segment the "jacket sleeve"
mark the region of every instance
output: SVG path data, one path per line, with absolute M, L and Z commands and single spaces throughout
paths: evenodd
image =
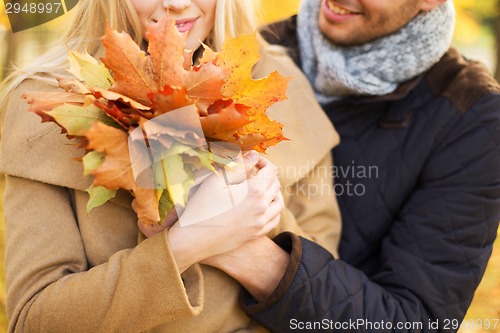
M 297 182 L 289 185 L 282 188 L 285 197 L 289 198 L 278 229 L 279 232 L 289 231 L 313 241 L 325 248 L 336 257 L 338 257 L 338 247 L 340 239 L 341 229 L 341 219 L 336 197 L 333 192 L 332 161 L 331 154 L 328 153 L 308 174 Z
M 397 215 L 382 241 L 380 251 L 376 256 L 379 269 L 369 276 L 344 261 L 334 259 L 321 247 L 304 239 L 284 233 L 276 241 L 291 253 L 290 264 L 279 286 L 269 298 L 258 304 L 246 293 L 242 294 L 241 303 L 245 310 L 256 320 L 274 332 L 288 332 L 301 323 L 323 321 L 321 329 L 316 326 L 308 331 L 377 332 L 456 332 L 485 270 L 497 232 L 500 210 L 500 126 L 498 107 L 500 96 L 491 94 L 479 102 L 470 110 L 451 123 L 428 160 L 414 191 Z
M 116 253 L 104 264 L 89 268 L 77 221 L 74 216 L 69 192 L 66 188 L 7 175 L 5 210 L 6 222 L 6 253 L 7 309 L 10 323 L 9 332 L 137 332 L 146 330 L 171 320 L 197 315 L 202 309 L 202 276 L 199 266 L 193 266 L 181 276 L 169 248 L 166 233 L 162 233 L 139 244 L 136 248 L 123 250 Z

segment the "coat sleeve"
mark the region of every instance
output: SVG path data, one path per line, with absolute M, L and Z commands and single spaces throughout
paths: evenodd
M 338 247 L 340 239 L 341 229 L 341 219 L 336 197 L 333 191 L 332 162 L 331 154 L 329 152 L 307 175 L 298 181 L 283 188 L 284 197 L 289 198 L 278 231 L 280 232 L 289 231 L 313 241 L 325 248 L 336 257 L 338 257 Z
M 11 176 L 7 176 L 5 203 L 6 233 L 7 310 L 10 323 L 9 332 L 137 332 L 146 330 L 171 320 L 197 315 L 202 309 L 202 276 L 199 266 L 193 266 L 181 276 L 169 248 L 166 233 L 162 233 L 141 243 L 135 248 L 120 251 L 111 256 L 108 262 L 89 269 L 84 247 L 74 215 L 69 192 L 67 188 Z
M 369 276 L 344 261 L 334 259 L 321 247 L 304 239 L 288 234 L 282 234 L 276 241 L 291 253 L 291 261 L 283 279 L 271 297 L 257 304 L 246 292 L 242 296 L 242 307 L 256 320 L 274 332 L 287 332 L 300 323 L 325 320 L 322 330 L 317 327 L 308 331 L 383 332 L 455 332 L 472 300 L 473 294 L 484 273 L 497 232 L 500 215 L 500 120 L 498 115 L 499 95 L 489 95 L 452 123 L 427 163 L 413 193 L 399 212 L 383 240 L 376 259 L 379 264 L 378 270 Z M 375 328 L 368 323 L 387 326 Z

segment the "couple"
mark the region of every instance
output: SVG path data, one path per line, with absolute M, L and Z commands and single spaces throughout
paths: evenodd
M 65 48 L 44 57 L 32 72 L 19 73 L 10 79 L 2 140 L 1 171 L 7 174 L 5 210 L 7 229 L 7 307 L 11 332 L 218 332 L 361 331 L 376 331 L 383 322 L 382 331 L 457 331 L 450 321 L 462 319 L 488 262 L 500 217 L 500 89 L 482 66 L 461 57 L 450 45 L 455 15 L 450 0 L 345 1 L 304 0 L 298 16 L 272 26 L 262 34 L 270 43 L 285 46 L 293 61 L 280 50 L 262 41 L 262 56 L 254 75 L 263 76 L 274 70 L 293 78 L 287 94 L 290 100 L 276 105 L 271 116 L 284 123 L 285 135 L 293 139 L 270 150 L 269 160 L 252 153 L 246 155 L 246 167 L 259 169 L 248 181 L 250 193 L 243 203 L 215 220 L 201 222 L 208 228 L 182 228 L 177 224 L 145 240 L 137 227 L 130 197 L 125 193 L 87 215 L 85 211 L 87 179 L 82 178 L 78 164 L 68 160 L 76 154 L 56 126 L 41 124 L 19 97 L 25 90 L 53 90 L 52 76 L 65 70 Z M 70 48 L 100 56 L 99 41 L 106 19 L 114 29 L 127 31 L 140 43 L 145 26 L 156 22 L 168 12 L 173 18 L 199 17 L 187 37 L 187 48 L 197 48 L 201 39 L 217 50 L 225 37 L 254 31 L 250 0 L 123 0 L 119 1 L 81 0 L 75 22 L 65 38 Z M 331 192 L 316 196 L 279 190 L 302 184 L 325 185 L 333 180 L 314 169 L 331 169 L 331 155 L 339 171 L 335 184 L 345 189 L 355 183 L 363 188 L 362 196 L 338 192 L 339 209 Z M 290 175 L 276 172 L 291 166 L 306 172 Z M 209 187 L 194 193 L 201 198 L 211 196 Z M 375 166 L 377 173 L 347 172 Z M 342 140 L 329 155 L 338 140 L 332 122 Z M 339 242 L 340 226 L 339 211 L 342 216 L 342 236 Z

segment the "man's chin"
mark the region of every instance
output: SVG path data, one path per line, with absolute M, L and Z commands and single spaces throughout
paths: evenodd
M 325 38 L 333 44 L 343 47 L 354 47 L 364 45 L 364 44 L 373 42 L 381 38 L 387 37 L 393 33 L 389 32 L 384 34 L 380 33 L 379 35 L 370 35 L 366 33 L 354 32 L 344 32 L 339 29 L 335 29 L 331 27 L 323 28 L 320 23 L 319 29 Z
M 354 29 L 347 29 L 339 27 L 336 27 L 328 23 L 319 21 L 319 29 L 323 36 L 327 39 L 333 44 L 347 47 L 360 45 L 367 42 L 359 33 L 349 31 Z
M 368 41 L 358 40 L 357 38 L 353 38 L 349 36 L 343 36 L 336 34 L 331 33 L 330 31 L 326 31 L 326 32 L 320 29 L 323 35 L 327 40 L 333 44 L 344 47 L 349 47 L 358 46 L 363 44 L 367 42 Z

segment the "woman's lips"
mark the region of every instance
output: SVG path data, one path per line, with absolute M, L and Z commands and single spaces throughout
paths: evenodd
M 326 0 L 323 2 L 322 11 L 324 16 L 329 20 L 333 22 L 339 22 L 348 20 L 361 14 L 349 10 L 345 8 L 341 7 L 333 2 L 333 0 Z
M 179 32 L 182 33 L 187 32 L 191 30 L 195 24 L 198 18 L 189 18 L 185 19 L 180 19 L 175 21 L 175 24 Z

